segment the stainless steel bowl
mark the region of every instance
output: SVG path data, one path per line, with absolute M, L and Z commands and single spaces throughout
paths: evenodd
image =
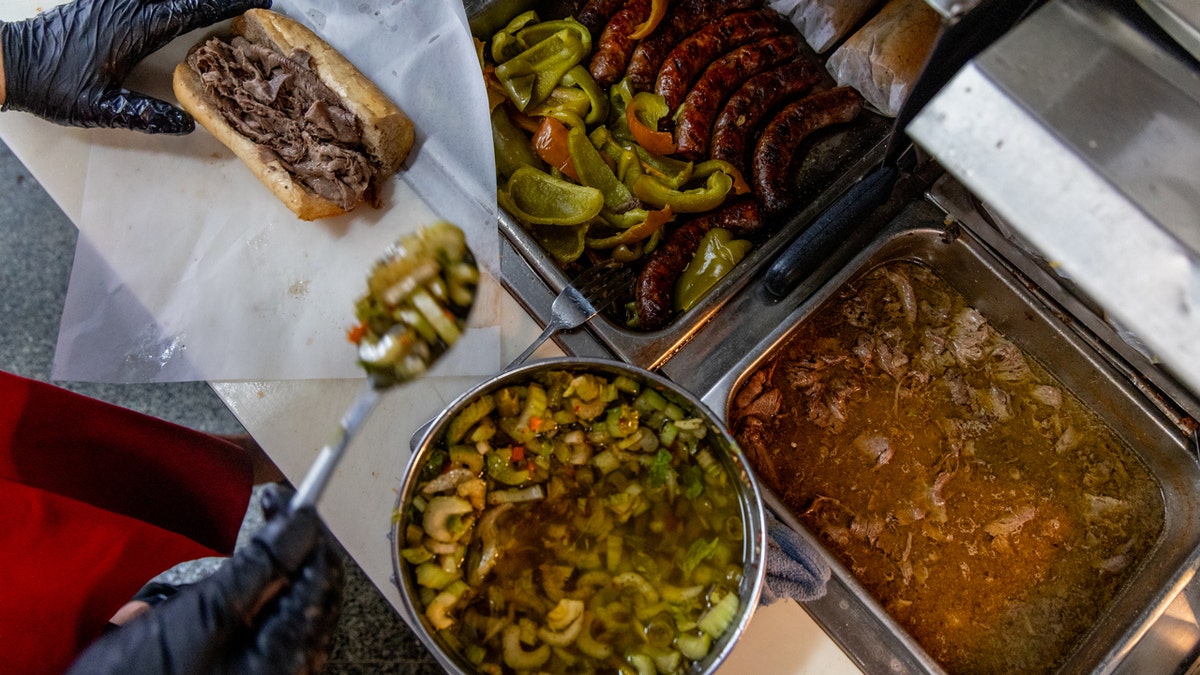
M 447 672 L 468 674 L 478 672 L 465 659 L 442 642 L 420 608 L 413 568 L 398 552 L 408 520 L 407 514 L 418 485 L 418 475 L 449 423 L 457 414 L 478 397 L 512 385 L 528 382 L 538 372 L 561 370 L 610 376 L 625 375 L 653 388 L 692 415 L 704 420 L 714 445 L 722 451 L 719 458 L 734 481 L 738 493 L 744 529 L 743 552 L 745 571 L 739 590 L 740 606 L 733 624 L 713 645 L 705 659 L 694 665 L 690 673 L 712 673 L 723 662 L 746 627 L 758 604 L 765 573 L 766 537 L 762 495 L 741 451 L 725 426 L 699 399 L 668 380 L 640 368 L 609 360 L 566 357 L 541 361 L 509 370 L 486 381 L 459 397 L 431 423 L 429 430 L 415 448 L 399 490 L 391 535 L 395 582 L 399 588 L 404 608 L 416 633 Z

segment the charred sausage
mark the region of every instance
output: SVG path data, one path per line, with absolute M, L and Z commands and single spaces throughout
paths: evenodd
M 603 30 L 589 68 L 591 75 L 600 86 L 606 89 L 620 80 L 625 71 L 636 42 L 632 35 L 639 25 L 649 18 L 651 7 L 650 0 L 626 0 L 625 4 L 610 19 Z
M 696 252 L 705 234 L 714 227 L 727 228 L 737 236 L 747 236 L 761 229 L 763 224 L 757 204 L 753 199 L 746 199 L 724 206 L 717 210 L 693 219 L 674 229 L 663 244 L 650 255 L 638 276 L 635 286 L 635 311 L 640 327 L 645 330 L 656 330 L 665 326 L 672 317 L 674 286 Z
M 790 35 L 778 35 L 736 48 L 710 64 L 679 107 L 675 115 L 677 122 L 675 133 L 676 154 L 691 161 L 706 156 L 715 119 L 725 99 L 751 77 L 795 57 L 797 53 L 797 37 Z
M 634 91 L 652 91 L 657 74 L 666 57 L 678 43 L 701 27 L 730 12 L 762 6 L 762 0 L 680 0 L 669 8 L 667 14 L 654 32 L 636 46 L 631 56 L 626 72 Z
M 852 121 L 861 110 L 863 103 L 862 97 L 850 87 L 840 87 L 811 95 L 787 105 L 768 123 L 756 144 L 753 162 L 754 191 L 768 217 L 790 209 L 794 191 L 789 180 L 789 167 L 800 143 L 813 132 L 831 125 Z
M 752 77 L 729 98 L 715 121 L 711 142 L 710 157 L 727 161 L 745 173 L 746 149 L 748 141 L 768 119 L 768 115 L 785 102 L 805 94 L 821 80 L 820 65 L 810 59 L 800 58 L 777 68 Z
M 624 0 L 590 0 L 577 12 L 576 19 L 586 27 L 594 39 L 599 38 L 603 30 L 611 18 L 624 5 Z
M 729 14 L 684 39 L 669 53 L 658 73 L 655 85 L 655 92 L 663 96 L 672 111 L 682 102 L 692 84 L 710 62 L 736 47 L 780 33 L 781 25 L 778 15 L 770 10 L 750 10 Z

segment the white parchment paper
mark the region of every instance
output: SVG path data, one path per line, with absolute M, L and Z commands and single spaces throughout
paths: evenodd
M 353 322 L 353 301 L 362 293 L 371 263 L 398 236 L 442 217 L 462 226 L 488 277 L 465 340 L 434 372 L 443 375 L 486 375 L 499 368 L 499 318 L 487 308 L 498 289 L 498 243 L 493 155 L 485 93 L 462 5 L 454 0 L 278 0 L 272 8 L 308 24 L 371 78 L 414 120 L 417 141 L 398 178 L 389 183 L 380 211 L 363 206 L 346 215 L 314 222 L 301 222 L 266 190 L 233 154 L 202 128 L 185 137 L 148 136 L 124 131 L 95 131 L 87 172 L 77 254 L 61 326 L 53 376 L 58 379 L 122 382 L 339 378 L 362 376 L 344 332 Z M 183 36 L 139 65 L 129 86 L 171 100 L 170 73 L 189 47 L 226 24 Z

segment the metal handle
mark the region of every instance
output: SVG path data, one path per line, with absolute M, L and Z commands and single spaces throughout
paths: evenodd
M 540 335 L 520 354 L 503 369 L 509 370 L 523 363 L 544 343 L 559 330 L 560 326 L 552 319 L 546 326 Z
M 341 419 L 338 435 L 331 444 L 324 446 L 303 480 L 290 503 L 289 508 L 294 511 L 299 508 L 316 504 L 328 483 L 347 446 L 380 400 L 380 391 L 369 382 L 356 398 Z
M 778 256 L 764 275 L 763 283 L 767 291 L 778 299 L 784 297 L 824 261 L 833 248 L 845 239 L 846 235 L 875 209 L 886 200 L 897 180 L 900 171 L 893 165 L 885 165 L 877 169 L 854 185 L 829 207 Z

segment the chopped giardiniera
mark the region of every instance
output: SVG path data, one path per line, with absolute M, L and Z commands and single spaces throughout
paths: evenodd
M 710 653 L 712 640 L 728 632 L 738 612 L 744 540 L 741 506 L 718 445 L 704 435 L 708 428 L 668 393 L 646 387 L 633 377 L 549 370 L 466 403 L 439 437 L 414 492 L 424 503 L 405 514 L 410 524 L 400 557 L 415 570 L 420 606 L 447 646 L 458 651 L 482 672 L 622 672 L 685 673 Z
M 480 276 L 462 230 L 444 221 L 402 238 L 374 266 L 368 278 L 367 293 L 357 301 L 355 311 L 359 324 L 349 334 L 359 348 L 359 360 L 377 387 L 384 387 L 419 376 L 462 335 Z

